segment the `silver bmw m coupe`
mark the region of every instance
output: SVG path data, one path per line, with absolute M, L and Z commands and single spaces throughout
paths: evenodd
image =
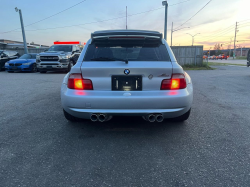
M 76 121 L 80 119 L 88 119 L 103 122 L 109 120 L 114 116 L 142 116 L 143 119 L 152 122 L 162 122 L 165 118 L 170 118 L 177 121 L 183 121 L 188 119 L 190 114 L 193 97 L 193 88 L 191 78 L 182 68 L 178 63 L 171 49 L 167 43 L 162 37 L 161 33 L 153 31 L 131 30 L 109 30 L 105 31 L 97 31 L 91 34 L 91 37 L 86 44 L 77 62 L 65 77 L 61 86 L 61 101 L 65 118 L 70 121 Z

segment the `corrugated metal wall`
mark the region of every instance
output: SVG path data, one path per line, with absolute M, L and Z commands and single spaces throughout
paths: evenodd
M 192 64 L 197 65 L 201 65 L 203 61 L 203 46 L 172 46 L 171 48 L 176 58 L 178 63 L 181 65 Z

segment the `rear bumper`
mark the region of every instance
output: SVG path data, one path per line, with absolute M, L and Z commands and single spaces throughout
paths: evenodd
M 166 118 L 172 118 L 180 116 L 188 111 L 191 107 L 193 99 L 193 89 L 192 84 L 188 84 L 187 88 L 182 90 L 170 91 L 134 91 L 130 92 L 120 91 L 92 91 L 72 90 L 67 88 L 68 85 L 62 84 L 61 91 L 61 102 L 64 110 L 75 117 L 89 119 L 92 113 L 103 113 L 111 115 L 124 116 L 143 116 L 152 113 L 160 113 Z

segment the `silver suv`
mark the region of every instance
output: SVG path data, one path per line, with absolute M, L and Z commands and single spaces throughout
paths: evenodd
M 130 30 L 111 30 L 109 31 L 98 31 L 91 34 L 91 38 L 87 43 L 80 56 L 76 64 L 64 78 L 61 88 L 61 101 L 66 119 L 72 121 L 76 121 L 80 118 L 103 122 L 109 120 L 114 116 L 141 116 L 146 120 L 152 122 L 156 121 L 161 122 L 166 118 L 172 118 L 179 121 L 187 120 L 189 116 L 193 99 L 193 88 L 190 76 L 187 74 L 177 62 L 169 46 L 163 38 L 161 33 L 152 31 Z

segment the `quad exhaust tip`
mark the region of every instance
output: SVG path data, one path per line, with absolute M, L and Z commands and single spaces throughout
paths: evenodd
M 95 122 L 98 121 L 98 117 L 97 114 L 92 114 L 90 118 L 91 120 L 91 121 Z
M 106 119 L 106 115 L 104 114 L 100 114 L 98 115 L 98 119 L 100 122 L 104 122 Z
M 146 116 L 142 116 L 142 118 L 146 121 L 153 122 L 157 121 L 155 122 L 163 122 L 164 118 L 162 114 L 150 114 Z
M 108 121 L 113 117 L 111 116 L 109 116 L 105 114 L 91 114 L 90 119 L 90 120 L 94 122 L 99 121 L 101 122 Z
M 155 122 L 156 118 L 154 114 L 152 114 L 148 115 L 148 118 L 147 118 L 149 122 Z
M 156 121 L 159 122 L 163 122 L 164 118 L 162 114 L 158 114 L 157 116 L 156 114 Z

